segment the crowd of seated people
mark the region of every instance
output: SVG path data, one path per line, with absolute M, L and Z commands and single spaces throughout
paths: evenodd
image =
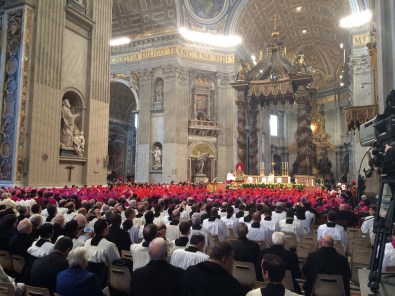
M 159 285 L 150 285 L 150 281 L 173 283 L 166 291 L 171 295 L 218 295 L 219 291 L 212 287 L 214 283 L 223 289 L 222 282 L 230 289 L 226 295 L 245 295 L 250 290 L 240 284 L 232 275 L 232 260 L 254 263 L 257 280 L 267 280 L 270 284 L 262 294 L 280 290 L 289 295 L 287 289 L 278 288 L 284 275 L 281 268 L 290 269 L 296 293 L 302 292 L 296 281 L 303 273 L 306 278 L 304 292 L 309 296 L 316 274 L 327 271 L 341 274 L 344 278 L 346 294 L 349 295 L 350 277 L 348 263 L 334 253 L 334 241 L 340 241 L 346 251 L 348 240 L 344 227 L 357 226 L 359 222 L 358 216 L 340 193 L 321 190 L 313 194 L 293 188 L 289 189 L 248 188 L 211 193 L 202 187 L 190 185 L 126 184 L 110 188 L 102 187 L 67 187 L 60 189 L 11 188 L 1 189 L 0 214 L 0 249 L 25 258 L 25 266 L 23 272 L 15 276 L 17 282 L 49 289 L 51 293 L 58 292 L 61 296 L 82 294 L 84 285 L 89 285 L 95 295 L 100 295 L 107 282 L 98 270 L 103 267 L 107 269 L 115 261 L 120 259 L 123 251 L 130 251 L 133 261 L 129 295 L 160 295 Z M 294 233 L 297 241 L 304 235 L 313 233 L 312 227 L 317 222 L 322 224 L 317 229 L 317 240 L 320 244 L 320 249 L 308 257 L 302 271 L 296 266 L 295 251 L 284 249 L 284 233 Z M 330 268 L 327 263 L 318 267 L 314 262 L 321 256 L 334 259 L 342 269 Z M 63 283 L 67 277 L 81 279 L 73 288 Z M 351 224 L 339 225 L 339 217 L 350 217 Z M 370 218 L 364 208 L 366 218 L 362 218 L 367 224 Z M 278 273 L 269 266 L 280 266 Z M 259 295 L 257 290 L 251 294 L 247 295 Z M 368 234 L 371 228 L 365 227 Z M 268 253 L 274 256 L 265 257 Z M 153 279 L 154 273 L 159 275 Z

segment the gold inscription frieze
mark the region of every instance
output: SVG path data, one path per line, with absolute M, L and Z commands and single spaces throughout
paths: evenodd
M 132 62 L 141 60 L 161 57 L 168 56 L 178 56 L 183 58 L 187 58 L 206 61 L 220 63 L 231 64 L 235 62 L 234 54 L 218 54 L 210 52 L 201 51 L 189 49 L 178 46 L 173 46 L 162 48 L 150 49 L 138 52 L 120 55 L 115 56 L 111 57 L 111 64 L 116 64 Z
M 370 35 L 368 34 L 357 34 L 352 36 L 352 45 L 355 46 L 363 46 L 370 42 Z
M 330 97 L 326 97 L 318 99 L 316 101 L 317 104 L 324 104 L 329 103 L 337 101 L 336 100 L 335 96 L 328 96 Z

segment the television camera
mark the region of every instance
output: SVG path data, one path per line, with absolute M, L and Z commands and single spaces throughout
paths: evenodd
M 381 280 L 382 265 L 384 257 L 385 244 L 387 243 L 387 237 L 391 235 L 393 227 L 395 215 L 395 121 L 395 90 L 393 90 L 386 96 L 384 113 L 378 115 L 374 118 L 363 124 L 360 129 L 360 142 L 362 146 L 371 147 L 367 153 L 371 150 L 373 156 L 369 161 L 370 171 L 372 171 L 376 168 L 381 175 L 380 186 L 377 204 L 378 209 L 381 209 L 385 185 L 388 186 L 391 192 L 391 196 L 386 216 L 381 218 L 380 214 L 380 210 L 376 211 L 373 224 L 373 231 L 375 235 L 373 250 L 370 263 L 369 281 L 368 286 L 373 293 L 377 293 L 379 289 Z M 371 172 L 365 171 L 367 178 Z
M 371 169 L 376 168 L 380 174 L 395 175 L 395 146 L 392 152 L 386 153 L 386 149 L 387 145 L 395 145 L 395 90 L 392 90 L 386 98 L 386 106 L 383 114 L 380 114 L 360 126 L 360 144 L 364 147 L 371 147 L 371 154 L 374 156 L 370 158 L 369 163 Z

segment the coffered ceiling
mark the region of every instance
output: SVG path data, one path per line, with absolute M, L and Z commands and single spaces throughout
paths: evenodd
M 113 0 L 113 37 L 128 36 L 134 39 L 177 32 L 177 27 L 184 26 L 197 30 L 216 32 L 224 34 L 230 33 L 242 36 L 244 51 L 259 58 L 260 52 L 265 50 L 274 30 L 280 32 L 280 37 L 287 47 L 287 53 L 292 59 L 298 51 L 303 50 L 305 54 L 307 64 L 312 66 L 315 70 L 315 87 L 324 88 L 337 85 L 343 62 L 343 51 L 340 47 L 340 43 L 346 43 L 345 33 L 339 26 L 339 21 L 342 17 L 351 13 L 363 0 Z

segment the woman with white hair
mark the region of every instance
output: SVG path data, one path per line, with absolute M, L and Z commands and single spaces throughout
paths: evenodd
M 87 251 L 85 247 L 78 247 L 69 252 L 68 258 L 69 264 L 69 269 L 64 270 L 57 275 L 56 286 L 56 292 L 63 296 L 83 296 L 87 295 L 96 296 L 100 296 L 104 295 L 100 287 L 99 281 L 97 277 L 94 273 L 89 272 L 85 270 L 88 264 L 88 256 Z

